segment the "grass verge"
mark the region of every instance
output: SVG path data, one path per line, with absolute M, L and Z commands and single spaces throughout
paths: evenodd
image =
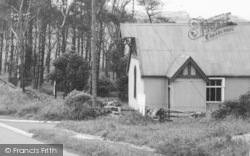
M 94 140 L 85 140 L 74 138 L 72 133 L 58 130 L 58 129 L 47 130 L 45 129 L 37 129 L 39 130 L 34 130 L 30 131 L 35 135 L 33 137 L 40 140 L 45 141 L 48 143 L 60 144 L 64 144 L 64 148 L 75 151 L 75 152 L 79 153 L 83 156 L 153 156 L 157 156 L 158 154 L 129 147 L 107 142 L 108 141 Z
M 129 115 L 119 118 L 105 117 L 90 121 L 67 121 L 63 122 L 58 125 L 59 128 L 65 128 L 80 133 L 96 135 L 107 138 L 111 140 L 130 143 L 137 145 L 141 145 L 148 146 L 157 150 L 159 154 L 170 155 L 208 155 L 215 156 L 228 155 L 226 156 L 235 155 L 242 155 L 249 149 L 243 143 L 237 144 L 231 141 L 231 137 L 240 133 L 248 133 L 250 129 L 250 123 L 247 121 L 233 118 L 229 118 L 219 121 L 215 121 L 206 118 L 196 119 L 181 119 L 170 123 L 155 123 L 151 121 L 146 121 L 137 117 L 135 123 L 128 121 L 132 120 L 131 114 L 127 114 Z

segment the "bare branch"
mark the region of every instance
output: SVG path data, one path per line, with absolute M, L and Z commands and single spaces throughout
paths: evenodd
M 17 34 L 11 26 L 11 30 L 17 39 L 19 38 Z

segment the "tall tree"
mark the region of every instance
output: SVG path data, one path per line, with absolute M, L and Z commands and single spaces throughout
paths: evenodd
M 92 0 L 92 9 L 91 13 L 92 17 L 91 26 L 91 44 L 92 60 L 92 104 L 95 108 L 96 105 L 97 99 L 97 59 L 96 42 L 97 38 L 96 35 L 96 1 L 94 0 Z
M 144 8 L 146 12 L 150 23 L 153 23 L 153 17 L 157 16 L 156 15 L 160 13 L 159 11 L 163 5 L 163 3 L 159 0 L 137 0 L 139 5 L 144 7 Z

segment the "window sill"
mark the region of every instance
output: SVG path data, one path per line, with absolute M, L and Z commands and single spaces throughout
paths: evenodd
M 222 101 L 206 101 L 206 103 L 209 103 L 214 104 L 212 103 L 217 104 L 219 104 L 217 103 L 222 104 L 224 102 Z

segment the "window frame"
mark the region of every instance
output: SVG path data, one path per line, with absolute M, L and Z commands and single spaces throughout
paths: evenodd
M 181 74 L 177 77 L 182 78 L 199 78 L 202 76 L 200 76 L 198 71 L 194 66 L 192 63 L 188 63 L 186 67 L 181 71 Z M 185 69 L 187 73 L 185 75 L 184 73 Z M 194 74 L 192 74 L 192 73 L 192 68 L 194 72 Z
M 221 86 L 207 86 L 206 84 L 206 97 L 207 95 L 207 89 L 210 88 L 221 88 L 221 101 L 207 101 L 207 98 L 206 101 L 208 103 L 223 103 L 225 99 L 224 100 L 225 96 L 225 78 L 223 77 L 210 77 L 209 80 L 221 80 Z

